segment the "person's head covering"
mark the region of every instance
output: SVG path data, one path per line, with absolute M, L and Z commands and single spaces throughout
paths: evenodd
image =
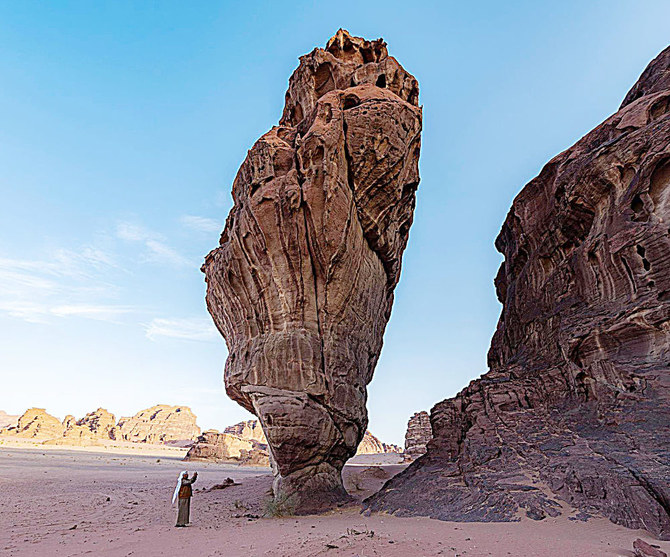
M 187 475 L 187 471 L 183 471 L 179 474 L 176 487 L 173 494 L 172 501 L 173 506 L 176 500 L 182 483 L 182 479 Z

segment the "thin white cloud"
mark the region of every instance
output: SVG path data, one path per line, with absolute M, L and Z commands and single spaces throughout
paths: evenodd
M 149 324 L 145 325 L 147 337 L 152 340 L 156 340 L 162 337 L 174 338 L 186 340 L 207 341 L 213 341 L 220 337 L 216 329 L 209 318 L 174 318 L 170 319 L 158 318 L 154 318 Z
M 190 261 L 168 245 L 162 235 L 135 224 L 124 222 L 117 224 L 117 237 L 126 241 L 142 244 L 147 249 L 147 259 L 154 262 L 161 262 L 170 264 L 174 266 L 189 266 L 193 264 Z
M 108 305 L 88 304 L 71 304 L 67 305 L 63 305 L 50 308 L 50 313 L 60 317 L 74 316 L 105 321 L 113 321 L 122 315 L 134 312 L 135 310 L 129 307 Z
M 117 322 L 120 315 L 132 312 L 132 308 L 100 302 L 117 291 L 115 286 L 107 283 L 106 277 L 110 268 L 116 267 L 112 257 L 106 251 L 90 246 L 85 246 L 78 250 L 59 249 L 54 251 L 48 259 L 30 259 L 0 258 L 0 313 L 32 323 L 47 323 L 55 318 L 76 317 Z
M 221 232 L 223 225 L 217 221 L 213 219 L 205 217 L 192 215 L 185 215 L 180 218 L 180 222 L 186 227 L 199 232 L 214 233 Z

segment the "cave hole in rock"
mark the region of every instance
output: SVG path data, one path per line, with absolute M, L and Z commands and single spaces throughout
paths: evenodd
M 637 254 L 641 257 L 643 265 L 645 270 L 648 271 L 651 269 L 651 265 L 647 258 L 645 257 L 646 251 L 644 247 L 639 245 L 636 248 Z
M 631 208 L 634 212 L 634 213 L 638 214 L 643 211 L 644 207 L 644 204 L 641 198 L 638 194 L 636 194 L 633 199 L 631 203 Z
M 350 94 L 351 95 L 347 95 L 344 99 L 343 105 L 343 109 L 345 110 L 356 107 L 360 104 L 360 100 L 356 95 Z
M 313 77 L 315 91 L 318 97 L 322 96 L 335 88 L 335 84 L 330 64 L 324 63 L 319 65 Z
M 386 75 L 384 74 L 380 74 L 377 79 L 375 83 L 377 87 L 382 88 L 386 88 Z

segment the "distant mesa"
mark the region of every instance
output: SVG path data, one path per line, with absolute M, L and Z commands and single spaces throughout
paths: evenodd
M 157 405 L 141 411 L 131 417 L 121 417 L 114 431 L 114 439 L 119 440 L 147 443 L 163 443 L 195 439 L 199 436 L 201 431 L 196 422 L 196 417 L 189 407 L 183 406 Z
M 18 418 L 8 415 L 4 412 L 0 412 L 0 423 L 9 423 L 0 430 L 0 436 L 39 440 L 45 444 L 73 446 L 90 446 L 109 444 L 113 441 L 150 444 L 191 445 L 201 432 L 196 423 L 196 417 L 188 406 L 157 405 L 141 411 L 131 417 L 123 417 L 116 423 L 115 416 L 102 407 L 78 420 L 72 415 L 67 415 L 62 422 L 41 408 L 31 408 Z
M 61 437 L 64 431 L 64 427 L 60 420 L 49 414 L 43 408 L 30 408 L 19 418 L 16 425 L 2 430 L 0 434 L 5 435 L 14 435 L 21 438 L 44 439 L 48 439 Z

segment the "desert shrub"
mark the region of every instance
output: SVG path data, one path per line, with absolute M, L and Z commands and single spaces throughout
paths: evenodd
M 296 497 L 294 496 L 279 495 L 278 497 L 272 497 L 266 502 L 265 509 L 265 515 L 269 517 L 276 518 L 291 516 L 295 514 L 296 506 Z

